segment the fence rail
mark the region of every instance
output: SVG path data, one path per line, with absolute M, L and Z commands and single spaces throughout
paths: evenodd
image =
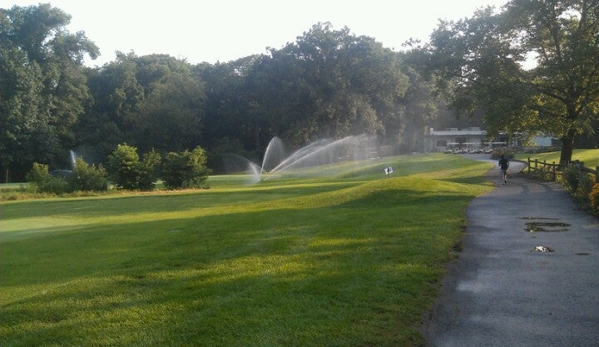
M 552 181 L 556 181 L 558 174 L 562 174 L 559 169 L 560 165 L 554 162 L 548 164 L 546 160 L 542 161 L 535 159 L 534 160 L 529 157 L 527 160 L 528 166 L 528 174 L 529 174 L 541 171 L 541 172 L 550 174 L 552 178 Z M 582 175 L 586 173 L 594 175 L 596 183 L 599 183 L 599 165 L 593 169 L 584 166 L 584 162 L 576 160 L 569 165 L 576 165 L 579 171 L 579 175 L 582 179 Z

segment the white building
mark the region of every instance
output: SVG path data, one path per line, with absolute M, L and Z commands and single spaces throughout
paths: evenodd
M 430 128 L 425 136 L 425 151 L 430 152 L 436 152 L 457 149 L 480 149 L 491 146 L 486 140 L 487 132 L 477 127 L 470 127 L 465 129 L 451 128 L 443 130 L 437 130 Z
M 510 137 L 506 134 L 500 134 L 496 137 L 492 139 L 487 138 L 487 132 L 477 127 L 470 127 L 465 129 L 451 128 L 443 130 L 436 130 L 432 128 L 426 130 L 424 140 L 424 148 L 426 152 L 442 152 L 450 150 L 486 150 L 504 146 L 515 147 L 521 147 L 522 145 L 518 136 Z M 526 148 L 541 147 L 559 146 L 559 140 L 547 136 L 540 135 L 533 137 L 530 141 L 531 145 Z

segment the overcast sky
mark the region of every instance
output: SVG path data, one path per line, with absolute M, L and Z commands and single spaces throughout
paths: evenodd
M 11 0 L 0 0 L 0 8 L 35 5 L 42 3 L 50 3 L 72 16 L 69 32 L 83 31 L 99 47 L 102 55 L 95 61 L 87 61 L 88 66 L 101 65 L 115 59 L 115 51 L 128 52 L 133 51 L 139 56 L 156 53 L 182 58 L 193 64 L 204 62 L 226 62 L 254 54 L 265 53 L 267 46 L 278 49 L 300 36 L 318 22 L 332 22 L 334 30 L 347 26 L 353 34 L 373 37 L 387 47 L 399 51 L 406 40 L 414 38 L 426 41 L 437 25 L 439 19 L 455 20 L 472 16 L 476 9 L 490 5 L 498 7 L 505 4 L 508 0 L 461 0 L 457 2 L 445 0 L 366 0 L 357 2 L 344 0 L 207 0 L 55 0 L 49 1 Z

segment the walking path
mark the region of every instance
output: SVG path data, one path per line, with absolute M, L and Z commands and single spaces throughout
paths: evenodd
M 566 192 L 556 183 L 532 180 L 518 171 L 524 168 L 524 163 L 512 162 L 508 174 L 508 185 L 501 185 L 499 168 L 488 171 L 487 178 L 498 185 L 493 191 L 472 201 L 467 211 L 468 223 L 459 259 L 452 263 L 444 283 L 443 292 L 432 311 L 425 333 L 430 347 L 500 346 L 551 346 L 594 347 L 599 346 L 599 219 L 580 211 Z M 535 252 L 537 246 L 545 246 L 554 252 Z M 527 231 L 535 226 L 546 231 Z

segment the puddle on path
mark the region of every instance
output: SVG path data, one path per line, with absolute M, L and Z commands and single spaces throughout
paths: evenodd
M 519 219 L 530 220 L 536 220 L 534 221 L 524 223 L 526 224 L 525 231 L 530 232 L 565 232 L 569 231 L 570 224 L 561 222 L 556 222 L 560 220 L 557 218 L 543 218 L 527 217 L 523 217 Z
M 551 223 L 545 222 L 531 222 L 527 223 L 526 222 L 526 226 L 525 230 L 529 232 L 565 232 L 570 230 L 568 228 L 571 224 L 555 222 Z

